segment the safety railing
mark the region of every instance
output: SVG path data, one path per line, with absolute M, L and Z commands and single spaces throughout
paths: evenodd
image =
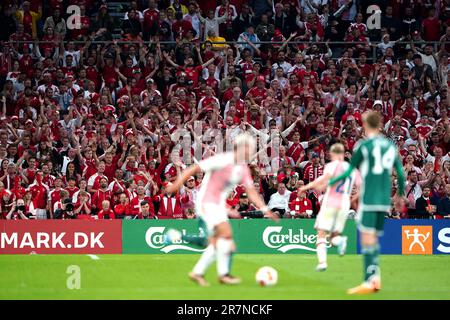
M 313 45 L 324 45 L 326 44 L 331 47 L 341 46 L 345 48 L 350 46 L 354 47 L 357 45 L 366 45 L 367 42 L 329 41 L 289 41 L 289 45 L 301 45 L 306 44 L 310 46 Z M 96 44 L 107 45 L 116 44 L 120 45 L 127 44 L 145 45 L 149 46 L 158 42 L 150 40 L 151 41 L 135 40 L 126 40 L 120 39 L 118 40 L 97 40 L 91 41 L 91 44 Z M 418 42 L 412 42 L 415 45 L 432 45 L 435 52 L 439 51 L 442 44 L 443 45 L 450 44 L 450 41 L 422 41 Z M 382 42 L 377 41 L 369 42 L 371 46 L 371 55 L 366 56 L 368 60 L 376 61 L 377 57 L 377 45 Z M 213 44 L 222 45 L 224 44 L 233 46 L 248 45 L 248 42 L 238 41 L 208 41 Z M 33 44 L 50 43 L 52 42 L 41 40 L 35 40 L 27 41 L 19 40 L 17 41 L 4 41 L 3 44 L 7 43 L 12 44 L 24 44 L 28 43 Z M 257 42 L 252 42 L 256 45 L 282 45 L 284 41 L 259 41 Z M 186 43 L 190 41 L 182 41 L 178 42 L 174 41 L 159 41 L 159 44 L 164 45 L 174 45 Z M 75 45 L 85 45 L 87 41 L 65 40 L 64 44 L 71 43 Z M 398 41 L 395 45 L 404 45 L 405 47 L 411 44 L 411 41 Z M 203 44 L 205 41 L 197 39 L 192 39 L 191 43 L 198 41 Z M 339 57 L 332 57 L 332 59 L 339 59 Z

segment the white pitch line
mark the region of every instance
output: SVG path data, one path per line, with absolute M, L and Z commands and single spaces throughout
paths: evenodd
M 90 254 L 86 255 L 88 256 L 93 260 L 99 260 L 100 258 L 96 255 Z

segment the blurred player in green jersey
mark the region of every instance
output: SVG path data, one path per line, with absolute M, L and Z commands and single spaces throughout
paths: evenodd
M 404 203 L 405 178 L 401 161 L 396 146 L 380 133 L 381 117 L 377 112 L 369 111 L 363 115 L 363 127 L 366 135 L 365 139 L 359 141 L 354 150 L 349 167 L 344 173 L 330 180 L 329 185 L 333 185 L 339 181 L 348 177 L 355 168 L 360 170 L 362 181 L 360 192 L 360 198 L 358 224 L 358 228 L 360 232 L 361 251 L 364 258 L 364 282 L 356 287 L 348 290 L 348 294 L 364 294 L 376 292 L 381 289 L 381 277 L 379 263 L 379 245 L 378 238 L 383 232 L 385 215 L 391 208 L 391 197 L 392 183 L 391 178 L 394 167 L 397 174 L 398 190 L 393 202 L 398 210 Z

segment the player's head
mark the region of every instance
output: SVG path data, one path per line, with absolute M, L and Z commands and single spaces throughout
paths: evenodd
M 344 160 L 345 150 L 345 148 L 343 144 L 339 143 L 334 143 L 330 148 L 330 153 L 331 159 L 332 161 L 337 160 Z
M 256 150 L 256 142 L 254 138 L 254 137 L 247 133 L 242 133 L 244 134 L 240 134 L 236 137 L 234 141 L 234 145 L 235 159 L 236 159 L 238 163 L 243 162 L 250 162 L 250 161 L 254 155 Z
M 381 125 L 381 117 L 379 113 L 374 111 L 368 111 L 363 114 L 363 126 L 366 133 L 378 133 Z

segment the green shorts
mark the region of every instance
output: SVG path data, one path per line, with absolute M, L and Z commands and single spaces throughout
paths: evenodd
M 380 236 L 383 235 L 384 226 L 385 220 L 385 212 L 379 211 L 361 211 L 358 217 L 358 227 L 359 231 L 364 232 L 371 232 L 375 233 Z

